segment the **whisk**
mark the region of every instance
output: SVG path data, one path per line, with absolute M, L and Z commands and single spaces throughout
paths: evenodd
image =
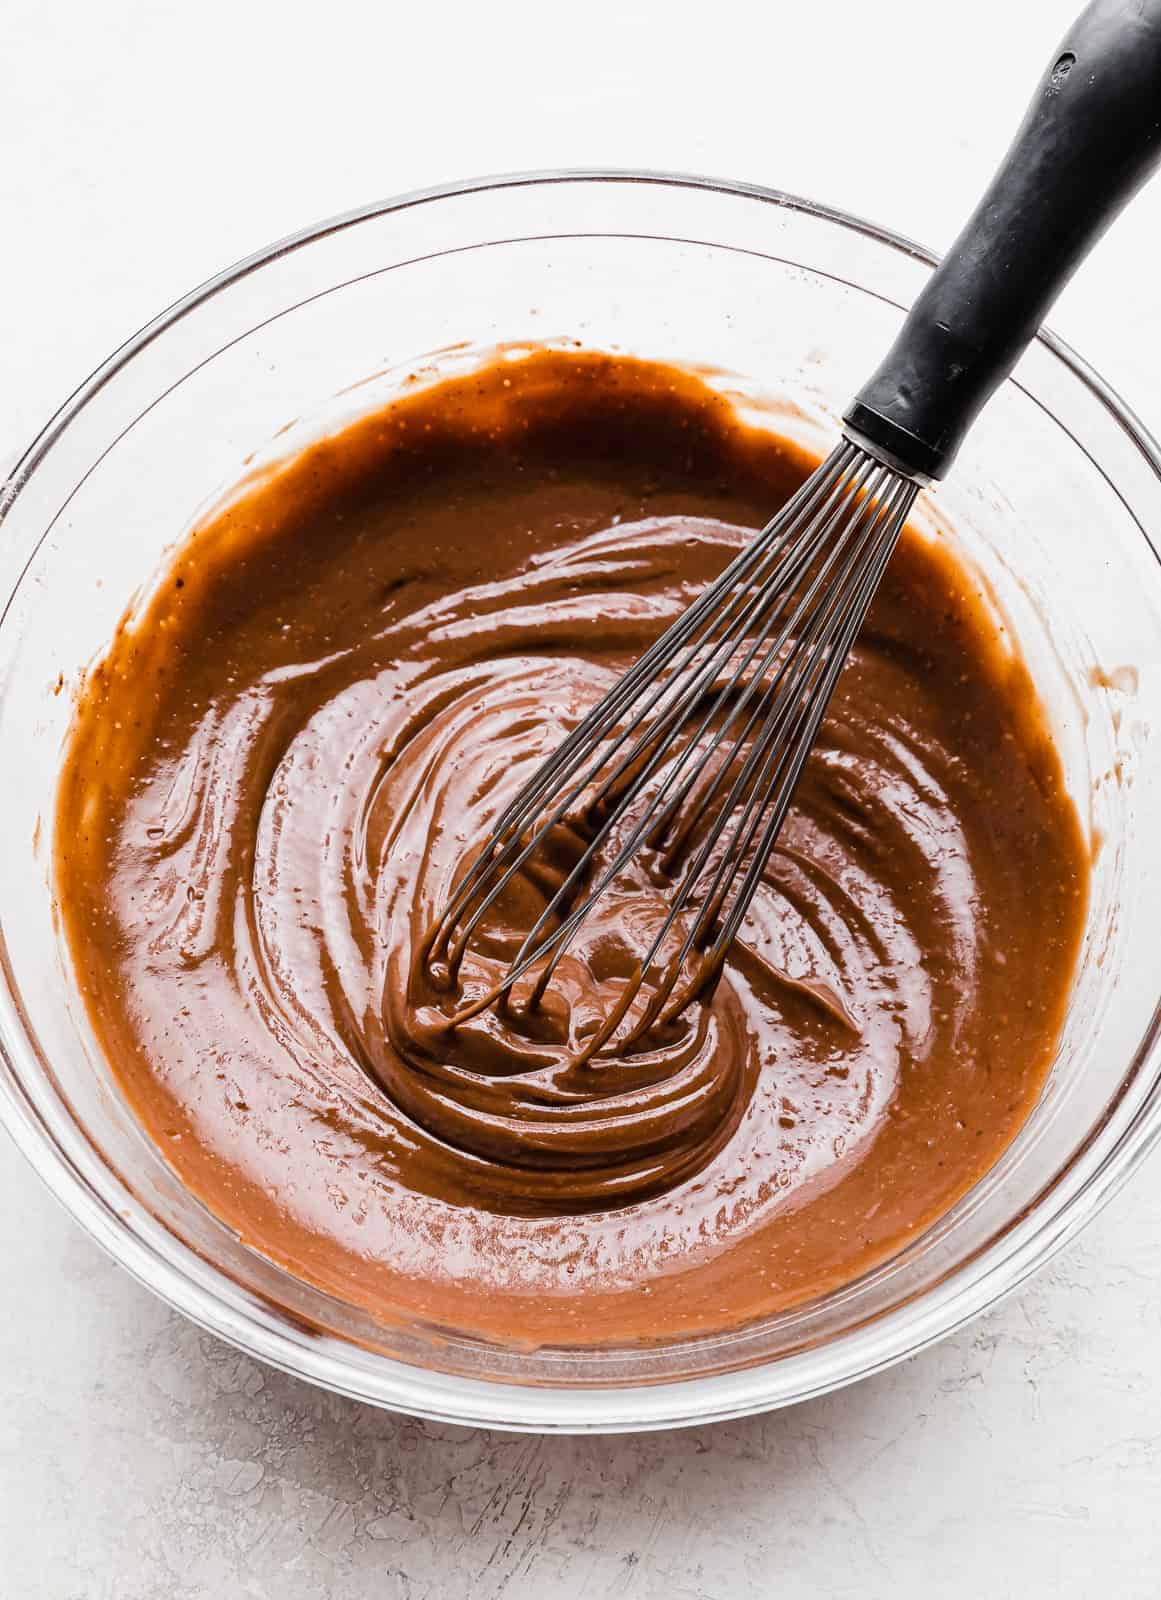
M 947 471 L 977 413 L 1012 368 L 1077 264 L 1161 157 L 1161 0 L 1096 0 L 1080 16 L 1057 51 L 1007 155 L 975 212 L 913 306 L 891 350 L 844 415 L 843 439 L 794 496 L 580 722 L 507 806 L 429 933 L 423 953 L 430 975 L 450 985 L 483 922 L 515 876 L 572 844 L 546 903 L 499 980 L 452 1015 L 452 1028 L 491 1006 L 510 1007 L 518 984 L 522 1005 L 535 1010 L 587 915 L 638 853 L 648 850 L 671 888 L 661 925 L 580 1053 L 582 1062 L 608 1046 L 629 1049 L 711 991 L 764 873 L 834 688 L 918 493 Z

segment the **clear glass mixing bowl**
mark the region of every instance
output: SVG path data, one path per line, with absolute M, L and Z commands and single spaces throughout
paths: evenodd
M 391 1333 L 254 1254 L 185 1191 L 130 1114 L 95 1045 L 54 920 L 49 864 L 54 789 L 75 681 L 196 511 L 259 461 L 382 399 L 402 381 L 460 370 L 496 344 L 567 341 L 707 367 L 743 403 L 764 398 L 782 410 L 780 425 L 825 444 L 847 399 L 880 356 L 932 266 L 927 254 L 885 231 L 787 195 L 735 185 L 656 175 L 561 173 L 465 184 L 374 206 L 298 234 L 234 267 L 166 312 L 109 360 L 46 427 L 0 495 L 0 962 L 0 1111 L 33 1166 L 84 1227 L 145 1284 L 206 1328 L 269 1362 L 356 1398 L 440 1419 L 546 1431 L 641 1429 L 740 1415 L 818 1394 L 916 1352 L 1008 1291 L 1083 1225 L 1141 1160 L 1161 1129 L 1158 906 L 1161 902 L 1161 770 L 1148 732 L 1161 711 L 1161 569 L 1151 541 L 1161 529 L 1161 467 L 1157 447 L 1109 388 L 1054 338 L 1042 336 L 982 418 L 928 517 L 934 536 L 954 539 L 991 585 L 999 617 L 1027 658 L 1054 719 L 1070 785 L 1097 848 L 1083 955 L 1054 1069 L 1031 1119 L 996 1167 L 943 1220 L 889 1262 L 841 1291 L 727 1336 L 602 1351 L 511 1351 L 424 1326 Z

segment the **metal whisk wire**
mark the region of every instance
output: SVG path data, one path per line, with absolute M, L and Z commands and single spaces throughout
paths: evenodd
M 668 942 L 676 943 L 641 1013 L 618 1042 L 631 1045 L 712 987 L 756 889 L 839 674 L 919 487 L 845 439 L 791 500 L 580 723 L 501 814 L 486 845 L 429 933 L 424 956 L 431 969 L 453 977 L 477 928 L 507 886 L 556 830 L 582 812 L 593 833 L 528 933 L 500 981 L 453 1016 L 453 1027 L 494 1004 L 506 1004 L 514 983 L 540 965 L 527 1004 L 537 1006 L 559 962 L 588 913 L 639 849 L 664 843 L 663 865 L 673 872 L 697 824 L 705 830 L 680 876 L 661 926 L 601 1028 L 585 1043 L 580 1060 L 589 1059 L 616 1035 Z M 629 816 L 628 832 L 608 862 L 597 863 L 601 850 Z M 677 987 L 696 952 L 695 971 Z

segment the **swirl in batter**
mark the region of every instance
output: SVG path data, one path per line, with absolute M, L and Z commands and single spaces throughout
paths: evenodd
M 127 620 L 82 691 L 61 783 L 55 838 L 56 891 L 73 958 L 103 1050 L 142 1121 L 188 1186 L 260 1252 L 392 1325 L 414 1318 L 510 1342 L 608 1344 L 728 1329 L 852 1279 L 945 1211 L 998 1156 L 1036 1101 L 1061 1024 L 1085 907 L 1088 855 L 1026 672 L 994 636 L 970 580 L 945 548 L 907 531 L 837 691 L 775 855 L 712 1001 L 634 1054 L 577 1065 L 576 1054 L 664 913 L 666 886 L 646 852 L 572 946 L 540 1014 L 488 1013 L 449 1031 L 458 996 L 434 986 L 415 953 L 465 858 L 534 767 L 798 484 L 813 464 L 689 374 L 625 359 L 542 351 L 412 395 L 245 486 L 177 550 L 142 613 Z M 531 872 L 499 903 L 459 978 L 467 990 L 500 972 L 545 901 L 547 878 Z

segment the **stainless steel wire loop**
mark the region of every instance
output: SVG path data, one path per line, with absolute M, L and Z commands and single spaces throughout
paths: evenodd
M 514 984 L 531 974 L 527 1006 L 536 1007 L 586 916 L 638 851 L 652 849 L 674 884 L 666 916 L 600 1029 L 584 1045 L 582 1060 L 610 1046 L 629 1048 L 711 990 L 759 884 L 841 671 L 920 486 L 845 438 L 785 506 L 584 718 L 509 804 L 428 935 L 424 956 L 430 970 L 451 984 L 473 937 L 514 876 L 529 869 L 556 831 L 567 826 L 584 842 L 500 980 L 453 1015 L 452 1027 L 494 1004 L 507 1004 Z

